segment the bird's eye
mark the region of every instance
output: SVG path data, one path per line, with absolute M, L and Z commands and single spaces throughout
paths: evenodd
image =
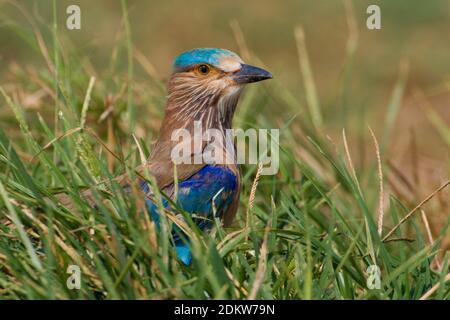
M 208 65 L 205 65 L 203 64 L 199 66 L 198 69 L 199 73 L 203 75 L 205 75 L 209 73 L 210 69 Z

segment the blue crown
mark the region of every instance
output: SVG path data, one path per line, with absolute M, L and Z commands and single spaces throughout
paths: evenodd
M 181 54 L 175 59 L 173 65 L 175 69 L 183 69 L 192 65 L 203 63 L 205 63 L 216 66 L 220 64 L 220 59 L 227 56 L 230 57 L 239 57 L 233 52 L 225 49 L 217 48 L 196 48 Z

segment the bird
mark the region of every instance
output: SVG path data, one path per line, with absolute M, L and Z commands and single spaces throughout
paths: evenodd
M 193 220 L 203 232 L 211 229 L 215 217 L 219 217 L 225 227 L 232 223 L 238 207 L 241 179 L 239 166 L 236 161 L 235 145 L 226 134 L 227 130 L 232 128 L 232 120 L 242 91 L 247 84 L 273 78 L 271 73 L 261 68 L 247 64 L 235 53 L 229 50 L 220 48 L 197 48 L 178 54 L 173 63 L 173 70 L 168 82 L 168 92 L 164 115 L 157 140 L 148 159 L 136 169 L 138 173 L 145 171 L 152 175 L 157 186 L 168 198 L 176 201 L 176 205 L 192 216 Z M 203 131 L 216 130 L 224 139 L 217 147 L 227 160 L 222 162 L 205 161 L 202 157 L 199 162 L 197 157 L 211 146 L 211 141 L 206 140 L 196 141 L 194 129 L 196 123 Z M 191 134 L 189 143 L 198 144 L 196 148 L 190 149 L 183 162 L 176 164 L 177 185 L 175 185 L 174 172 L 173 149 L 180 142 L 173 139 L 173 132 L 180 129 L 185 130 Z M 145 199 L 147 210 L 158 228 L 160 228 L 160 215 L 151 184 L 140 176 L 137 182 Z M 192 254 L 189 242 L 175 226 L 171 232 L 178 258 L 186 267 L 192 263 Z M 128 190 L 132 189 L 128 174 L 117 177 L 120 184 Z M 81 197 L 90 203 L 94 203 L 94 198 L 91 190 L 82 192 Z M 62 204 L 68 206 L 71 201 L 66 195 L 58 198 Z M 172 206 L 166 198 L 162 202 L 164 209 L 171 210 Z

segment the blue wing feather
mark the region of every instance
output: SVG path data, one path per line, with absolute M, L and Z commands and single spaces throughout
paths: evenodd
M 176 197 L 177 203 L 185 212 L 203 217 L 200 219 L 193 219 L 202 230 L 210 228 L 215 214 L 220 218 L 224 214 L 237 194 L 238 186 L 238 180 L 235 174 L 229 169 L 221 166 L 207 165 L 191 177 L 178 183 L 178 191 Z M 182 241 L 178 235 L 179 229 L 175 228 L 172 231 L 176 247 L 177 255 L 184 264 L 189 265 L 191 261 L 191 254 L 189 248 L 189 244 Z M 146 201 L 148 210 L 156 224 L 159 226 L 160 220 L 156 205 L 152 200 L 147 198 Z M 142 189 L 147 195 L 150 190 L 148 183 L 144 182 L 140 185 Z M 170 210 L 170 203 L 165 199 L 163 199 L 163 206 Z M 173 186 L 169 186 L 165 190 L 174 190 Z

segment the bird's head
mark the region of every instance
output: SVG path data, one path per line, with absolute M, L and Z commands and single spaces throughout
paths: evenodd
M 266 70 L 246 64 L 242 60 L 237 54 L 228 50 L 216 48 L 198 48 L 180 54 L 175 60 L 173 66 L 173 73 L 169 82 L 169 100 L 168 109 L 175 113 L 176 119 L 212 121 L 207 127 L 215 127 L 219 124 L 230 125 L 231 120 L 241 91 L 246 84 L 272 78 L 271 74 Z

